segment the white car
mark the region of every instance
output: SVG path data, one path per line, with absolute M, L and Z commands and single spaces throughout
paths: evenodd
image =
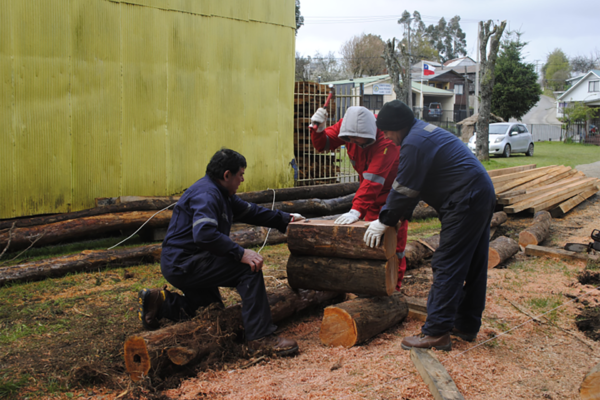
M 489 125 L 489 155 L 500 155 L 504 157 L 509 157 L 513 153 L 525 153 L 526 156 L 533 156 L 534 146 L 532 136 L 525 125 L 521 123 L 493 123 Z M 476 131 L 467 144 L 469 148 L 475 155 L 476 151 Z

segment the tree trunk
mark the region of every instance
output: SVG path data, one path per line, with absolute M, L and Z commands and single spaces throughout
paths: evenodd
M 438 217 L 438 215 L 435 209 L 424 202 L 420 201 L 417 206 L 414 210 L 412 214 L 412 220 L 434 218 Z
M 341 197 L 323 200 L 317 198 L 311 199 L 302 199 L 298 200 L 277 202 L 274 204 L 274 208 L 280 210 L 290 213 L 299 213 L 305 216 L 322 216 L 345 212 L 349 211 L 352 205 L 352 201 L 354 197 L 354 193 Z M 266 208 L 271 209 L 273 205 L 272 203 L 264 203 L 259 205 Z
M 140 247 L 111 250 L 85 251 L 78 254 L 41 260 L 0 268 L 0 287 L 9 283 L 40 280 L 52 277 L 59 277 L 73 272 L 92 271 L 96 271 L 109 265 L 112 267 L 136 265 L 146 262 L 159 262 L 161 253 L 161 244 L 155 244 Z
M 35 241 L 34 247 L 38 247 L 100 234 L 118 230 L 132 230 L 138 228 L 154 215 L 156 211 L 136 211 L 87 217 L 69 220 L 31 227 L 16 228 L 0 233 L 0 248 L 5 248 L 10 238 L 9 252 L 29 247 Z M 168 227 L 173 211 L 167 210 L 151 218 L 145 226 L 150 228 Z
M 428 238 L 415 241 L 407 243 L 405 250 L 405 254 L 407 269 L 412 269 L 416 268 L 420 265 L 421 261 L 427 258 L 432 256 L 434 252 L 439 246 L 440 235 L 435 235 Z
M 384 234 L 381 247 L 371 248 L 366 245 L 363 238 L 367 228 L 367 222 L 359 221 L 349 225 L 335 225 L 333 220 L 309 220 L 290 224 L 288 230 L 288 247 L 293 255 L 303 255 L 360 259 L 386 260 L 391 258 L 396 253 L 397 231 L 393 228 L 388 228 Z
M 489 252 L 488 265 L 488 269 L 492 269 L 516 254 L 519 250 L 519 244 L 512 239 L 502 236 L 501 236 L 496 239 L 490 243 Z
M 506 222 L 508 217 L 506 213 L 502 211 L 500 211 L 493 214 L 490 226 L 491 229 L 495 228 L 500 225 L 501 225 Z
M 143 332 L 126 340 L 124 348 L 124 354 L 126 369 L 132 380 L 137 382 L 144 376 L 160 378 L 194 374 L 195 367 L 205 368 L 219 360 L 225 348 L 232 346 L 236 339 L 242 332 L 241 306 L 239 304 L 220 311 L 210 307 L 202 311 L 202 317 L 197 317 L 192 320 L 175 324 L 155 331 Z M 277 322 L 309 307 L 323 305 L 334 300 L 340 294 L 329 292 L 318 292 L 305 290 L 293 291 L 288 285 L 268 292 L 268 296 L 273 322 Z
M 494 25 L 493 29 L 490 29 L 493 22 L 491 19 L 486 22 L 479 21 L 479 30 L 481 69 L 481 77 L 480 81 L 481 93 L 481 103 L 478 114 L 476 145 L 476 150 L 477 158 L 481 161 L 485 161 L 489 160 L 489 121 L 491 110 L 491 104 L 495 75 L 495 65 L 501 37 L 506 26 L 506 21 L 502 21 L 498 26 Z M 490 42 L 489 57 L 485 54 L 490 37 Z
M 361 294 L 377 296 L 389 296 L 394 292 L 398 279 L 398 259 L 395 254 L 388 261 L 382 260 L 364 260 L 337 258 L 290 255 L 286 268 L 289 285 L 293 288 L 297 288 Z
M 527 228 L 519 234 L 519 245 L 525 247 L 530 244 L 535 245 L 539 244 L 549 236 L 550 229 L 552 218 L 548 211 L 540 211 L 536 213 L 533 219 L 533 224 Z
M 408 306 L 404 297 L 396 291 L 392 296 L 384 297 L 359 298 L 325 308 L 319 336 L 323 344 L 330 346 L 342 346 L 348 348 L 361 343 L 404 320 L 408 314 Z
M 600 399 L 600 364 L 597 364 L 587 373 L 582 382 L 580 388 L 580 396 L 582 400 L 587 400 Z

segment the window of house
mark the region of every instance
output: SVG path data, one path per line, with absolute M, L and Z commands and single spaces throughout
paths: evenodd
M 600 81 L 590 81 L 589 83 L 589 87 L 588 92 L 599 92 L 600 90 Z
M 464 85 L 460 84 L 456 85 L 454 85 L 454 93 L 458 95 L 462 95 L 464 92 Z
M 372 111 L 379 110 L 383 107 L 383 95 L 364 95 L 363 100 L 363 106 Z

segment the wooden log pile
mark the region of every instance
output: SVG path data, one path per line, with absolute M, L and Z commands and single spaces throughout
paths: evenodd
M 324 178 L 334 177 L 339 173 L 340 169 L 336 159 L 336 155 L 332 153 L 317 154 L 312 145 L 309 131 L 310 119 L 317 109 L 323 106 L 329 94 L 331 89 L 326 85 L 319 84 L 315 82 L 295 82 L 294 109 L 294 152 L 298 170 L 298 180 L 309 179 L 311 180 L 304 183 L 312 185 L 331 182 Z M 336 106 L 335 98 L 332 98 L 327 108 L 329 119 L 326 123 L 327 126 L 331 125 L 334 121 Z
M 586 177 L 583 173 L 567 166 L 561 165 L 553 165 L 540 168 L 529 168 L 516 171 L 510 168 L 499 170 L 493 174 L 490 170 L 490 174 L 496 193 L 497 203 L 503 206 L 504 211 L 509 214 L 525 211 L 535 213 L 545 210 L 550 212 L 555 217 L 561 217 L 582 202 L 596 193 L 600 188 L 600 180 Z

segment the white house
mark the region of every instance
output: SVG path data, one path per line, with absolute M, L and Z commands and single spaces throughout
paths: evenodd
M 562 117 L 564 108 L 568 107 L 570 103 L 581 102 L 588 106 L 595 107 L 600 107 L 600 70 L 592 70 L 577 79 L 574 80 L 573 86 L 560 95 L 557 99 L 557 117 Z

